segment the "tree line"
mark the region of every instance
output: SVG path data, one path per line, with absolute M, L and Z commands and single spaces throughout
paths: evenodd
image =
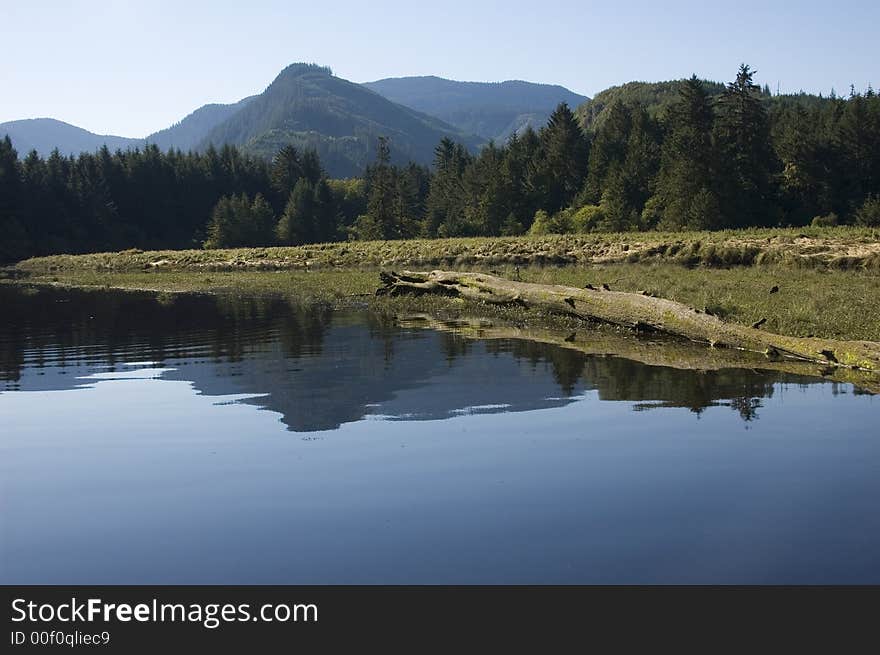
M 516 235 L 596 231 L 721 229 L 762 226 L 852 223 L 880 226 L 880 99 L 872 89 L 846 97 L 780 96 L 773 98 L 753 82 L 754 72 L 743 64 L 734 80 L 715 96 L 695 76 L 681 84 L 676 98 L 660 115 L 638 102 L 614 101 L 594 129 L 584 131 L 573 112 L 562 103 L 541 129 L 514 134 L 504 146 L 489 143 L 475 155 L 447 137 L 436 146 L 433 167 L 391 165 L 389 140 L 380 137 L 375 160 L 359 179 L 329 180 L 315 151 L 286 146 L 269 162 L 230 146 L 198 152 L 162 151 L 155 147 L 111 153 L 108 149 L 66 157 L 56 151 L 44 159 L 33 151 L 20 160 L 8 137 L 0 142 L 0 255 L 2 262 L 43 254 L 167 248 L 290 245 L 350 239 Z

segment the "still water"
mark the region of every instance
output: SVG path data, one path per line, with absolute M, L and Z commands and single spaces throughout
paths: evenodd
M 400 327 L 393 319 L 370 313 L 293 306 L 279 299 L 0 289 L 0 584 L 255 583 L 880 583 L 880 399 L 846 384 L 758 370 L 688 371 L 584 354 L 555 346 L 515 340 L 479 341 L 451 333 Z

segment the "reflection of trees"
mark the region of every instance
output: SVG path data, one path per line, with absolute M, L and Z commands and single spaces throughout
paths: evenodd
M 395 353 L 394 344 L 396 340 L 400 338 L 401 330 L 397 323 L 396 318 L 393 314 L 382 312 L 370 312 L 365 315 L 365 321 L 371 338 L 382 342 L 383 346 L 383 359 L 386 368 L 390 366 Z
M 776 382 L 814 383 L 814 379 L 776 373 L 739 370 L 698 371 L 649 366 L 612 356 L 590 356 L 572 349 L 526 340 L 488 340 L 478 349 L 474 340 L 452 332 L 433 333 L 400 329 L 393 315 L 379 313 L 337 314 L 328 306 L 300 306 L 272 296 L 247 297 L 45 290 L 24 294 L 20 289 L 0 288 L 0 296 L 5 316 L 0 325 L 0 377 L 11 389 L 24 367 L 63 366 L 70 364 L 115 364 L 121 361 L 205 361 L 242 363 L 260 355 L 264 363 L 245 372 L 252 392 L 274 394 L 291 404 L 281 412 L 292 418 L 296 404 L 312 403 L 311 418 L 333 425 L 342 415 L 353 421 L 366 411 L 363 407 L 436 375 L 435 367 L 446 358 L 444 370 L 456 367 L 463 358 L 512 356 L 538 375 L 549 373 L 566 398 L 587 389 L 597 389 L 601 399 L 634 402 L 636 411 L 656 407 L 682 407 L 698 413 L 711 406 L 728 405 L 746 421 L 757 420 L 762 398 L 772 397 Z M 499 380 L 499 385 L 519 384 L 511 397 L 525 398 L 537 385 L 528 375 L 515 381 Z M 278 359 L 276 348 L 288 359 L 309 359 L 295 379 Z M 201 375 L 204 385 L 212 375 L 218 394 L 231 387 L 218 378 L 233 373 L 204 371 Z M 488 360 L 486 368 L 498 365 Z
M 323 306 L 311 308 L 300 305 L 287 305 L 278 323 L 280 342 L 285 356 L 289 358 L 299 358 L 306 354 L 311 355 L 321 354 L 325 336 L 332 323 L 333 311 L 329 306 Z
M 603 399 L 637 401 L 636 409 L 649 409 L 653 407 L 683 407 L 700 414 L 705 408 L 721 404 L 728 405 L 740 413 L 745 421 L 757 418 L 756 410 L 760 405 L 759 397 L 772 397 L 775 383 L 785 380 L 802 380 L 796 376 L 786 376 L 770 372 L 746 371 L 739 369 L 728 369 L 704 371 L 645 366 L 633 361 L 617 358 L 590 358 L 585 367 L 585 375 Z
M 168 358 L 205 355 L 205 349 L 217 361 L 239 362 L 250 352 L 268 345 L 262 335 L 277 329 L 285 354 L 291 357 L 320 351 L 324 336 L 331 322 L 332 310 L 328 307 L 307 307 L 291 305 L 277 297 L 239 297 L 137 293 L 41 290 L 31 294 L 15 289 L 0 289 L 0 299 L 6 315 L 0 327 L 0 368 L 4 379 L 17 380 L 25 361 L 36 362 L 42 360 L 55 365 L 96 362 L 114 365 L 120 360 L 142 359 L 163 362 Z
M 465 357 L 470 353 L 473 341 L 453 332 L 443 332 L 439 334 L 440 342 L 440 347 L 446 358 L 447 364 L 451 367 L 457 358 Z
M 555 381 L 560 387 L 562 394 L 567 397 L 573 395 L 579 382 L 583 377 L 585 363 L 588 359 L 587 355 L 577 351 L 532 341 L 519 340 L 511 342 L 507 349 L 517 358 L 529 362 L 533 368 L 544 362 L 549 366 Z
M 730 407 L 739 412 L 740 416 L 747 422 L 757 418 L 757 409 L 761 406 L 761 402 L 758 398 L 738 397 L 730 400 Z

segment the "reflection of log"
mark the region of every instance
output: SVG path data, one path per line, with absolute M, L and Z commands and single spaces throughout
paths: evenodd
M 421 313 L 397 316 L 400 327 L 425 329 L 458 334 L 465 338 L 484 340 L 523 340 L 553 345 L 590 356 L 613 356 L 639 362 L 646 365 L 688 370 L 716 370 L 742 368 L 821 378 L 829 381 L 853 384 L 871 393 L 880 393 L 880 377 L 877 373 L 791 359 L 769 359 L 761 354 L 727 349 L 704 348 L 686 340 L 666 337 L 648 337 L 631 333 L 603 330 L 585 330 L 573 333 L 541 327 L 520 327 L 498 319 L 462 317 L 445 320 Z
M 383 271 L 380 275 L 383 285 L 376 293 L 381 295 L 422 294 L 440 294 L 496 304 L 514 304 L 569 315 L 586 320 L 603 322 L 650 332 L 656 332 L 682 337 L 718 348 L 727 348 L 762 353 L 770 359 L 788 358 L 823 364 L 829 367 L 844 367 L 880 372 L 880 344 L 866 341 L 841 341 L 783 336 L 724 321 L 670 300 L 632 293 L 518 282 L 486 274 L 442 271 L 397 273 Z

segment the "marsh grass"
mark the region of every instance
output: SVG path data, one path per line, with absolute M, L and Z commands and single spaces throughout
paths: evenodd
M 494 267 L 490 270 L 507 277 L 519 277 L 525 281 L 581 287 L 589 283 L 599 288 L 604 282 L 615 290 L 635 292 L 644 291 L 714 313 L 728 321 L 749 325 L 766 317 L 765 330 L 790 335 L 880 341 L 880 275 L 866 270 L 805 269 L 780 266 L 744 267 L 721 269 L 702 267 L 688 268 L 672 264 L 615 264 L 607 265 L 551 267 Z M 146 289 L 161 292 L 202 292 L 238 295 L 279 294 L 295 302 L 366 306 L 385 312 L 434 312 L 448 316 L 481 314 L 502 317 L 515 322 L 569 324 L 565 319 L 547 317 L 536 310 L 476 306 L 459 300 L 437 297 L 405 298 L 377 298 L 373 295 L 380 282 L 376 271 L 360 270 L 203 272 L 180 270 L 145 272 L 109 272 L 82 270 L 56 275 L 32 276 L 31 282 L 98 288 Z M 769 293 L 774 285 L 780 287 L 777 293 Z
M 17 270 L 40 274 L 88 270 L 133 271 L 180 269 L 204 271 L 358 269 L 398 266 L 445 268 L 516 266 L 556 266 L 619 263 L 672 263 L 687 267 L 773 266 L 783 265 L 795 268 L 824 268 L 880 270 L 880 233 L 877 229 L 846 227 L 777 229 L 676 233 L 653 232 L 635 233 L 599 233 L 534 237 L 466 238 L 449 239 L 326 243 L 293 247 L 251 248 L 212 250 L 151 251 L 132 250 L 84 255 L 60 255 L 30 259 L 18 264 Z

